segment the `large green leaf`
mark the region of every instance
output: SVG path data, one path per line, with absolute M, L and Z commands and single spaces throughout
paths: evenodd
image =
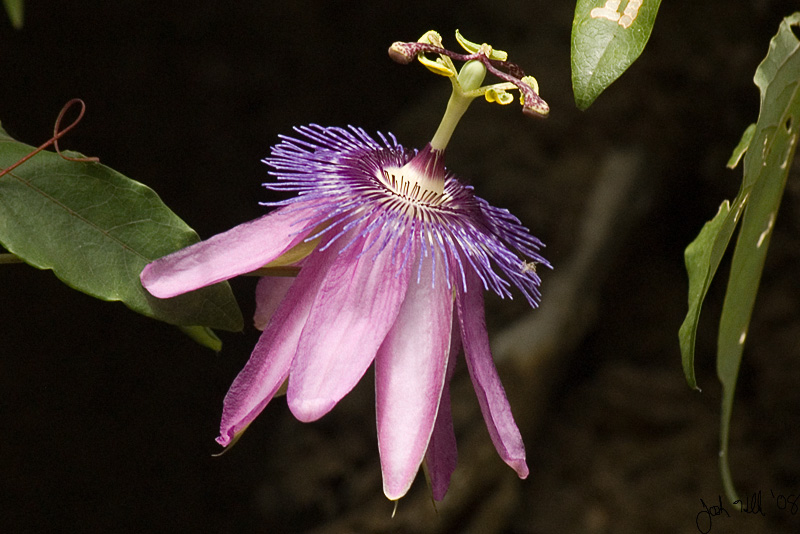
M 685 374 L 690 385 L 696 386 L 693 365 L 697 321 L 704 296 L 741 214 L 742 224 L 734 252 L 718 333 L 717 374 L 723 388 L 720 441 L 720 464 L 726 493 L 731 501 L 736 499 L 728 458 L 729 431 L 735 390 L 742 354 L 770 240 L 788 173 L 800 134 L 800 43 L 790 27 L 800 23 L 800 12 L 782 21 L 778 34 L 771 41 L 768 55 L 757 69 L 754 80 L 761 93 L 761 108 L 757 124 L 746 131 L 731 160 L 734 165 L 744 151 L 744 175 L 739 194 L 733 204 L 736 209 L 719 214 L 705 226 L 698 237 L 686 250 L 687 268 L 690 280 L 689 311 L 679 333 Z
M 573 21 L 571 44 L 572 83 L 576 105 L 582 110 L 587 109 L 602 92 L 626 70 L 640 55 L 650 36 L 660 4 L 660 0 L 578 0 Z
M 0 244 L 38 269 L 50 269 L 69 286 L 103 300 L 121 301 L 133 310 L 148 316 L 181 326 L 201 326 L 231 330 L 242 330 L 243 320 L 228 283 L 220 284 L 171 299 L 157 299 L 143 289 L 138 275 L 148 262 L 198 241 L 197 234 L 163 204 L 153 190 L 99 163 L 69 161 L 52 152 L 43 151 L 0 178 Z M 0 169 L 7 169 L 32 151 L 32 147 L 16 141 L 0 128 Z
M 24 0 L 3 0 L 3 3 L 8 16 L 14 28 L 21 29 L 23 25 L 24 4 Z
M 800 12 L 782 21 L 778 34 L 772 40 L 769 53 L 757 70 L 754 80 L 761 90 L 762 105 L 753 141 L 744 159 L 744 184 L 752 184 L 752 192 L 746 205 L 734 254 L 721 317 L 718 337 L 717 374 L 723 387 L 720 461 L 726 493 L 735 500 L 736 493 L 732 480 L 727 453 L 730 422 L 737 379 L 743 350 L 769 244 L 800 131 L 800 43 L 790 27 L 800 23 Z

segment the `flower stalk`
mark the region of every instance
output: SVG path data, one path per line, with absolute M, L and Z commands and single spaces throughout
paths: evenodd
M 474 99 L 479 95 L 473 93 L 480 88 L 486 74 L 486 67 L 479 61 L 471 60 L 465 64 L 457 76 L 450 78 L 453 88 L 444 116 L 434 136 L 430 142 L 431 147 L 436 150 L 444 150 L 448 143 L 458 123 Z

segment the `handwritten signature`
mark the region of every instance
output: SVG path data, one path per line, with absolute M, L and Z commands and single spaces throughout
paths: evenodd
M 731 514 L 722 502 L 722 498 L 719 494 L 716 505 L 712 500 L 710 505 L 700 498 L 701 509 L 696 516 L 696 524 L 698 531 L 702 534 L 708 534 L 711 530 L 715 518 L 730 518 Z M 762 491 L 760 490 L 744 498 L 733 501 L 732 509 L 734 513 L 759 515 L 766 516 L 762 501 Z M 796 494 L 785 495 L 780 493 L 776 495 L 774 491 L 770 490 L 770 494 L 777 509 L 795 515 L 800 511 L 800 493 Z

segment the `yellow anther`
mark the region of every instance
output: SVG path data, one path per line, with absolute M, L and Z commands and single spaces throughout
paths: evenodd
M 493 60 L 506 61 L 508 57 L 507 53 L 501 50 L 495 50 L 489 45 L 485 43 L 481 45 L 471 42 L 463 37 L 457 29 L 455 33 L 458 42 L 464 49 L 470 53 L 475 53 L 480 52 Z
M 417 60 L 432 72 L 439 75 L 447 77 L 452 77 L 457 76 L 458 72 L 450 59 L 445 56 L 440 57 L 435 60 L 428 59 L 424 54 L 419 54 Z M 429 44 L 443 49 L 442 39 L 440 34 L 434 30 L 430 30 L 417 40 L 419 42 Z
M 429 30 L 431 31 L 426 32 L 423 36 L 418 39 L 418 42 L 431 44 L 438 47 L 442 47 L 442 39 L 440 34 L 433 30 Z
M 432 29 L 418 39 L 417 43 L 394 43 L 389 50 L 389 54 L 397 63 L 408 64 L 416 57 L 427 69 L 436 74 L 450 78 L 453 89 L 445 114 L 440 125 L 430 143 L 433 150 L 445 150 L 456 125 L 472 100 L 483 95 L 487 102 L 508 105 L 514 101 L 514 97 L 509 91 L 519 89 L 524 114 L 536 117 L 546 117 L 549 113 L 549 106 L 540 98 L 538 82 L 531 76 L 524 76 L 520 68 L 513 64 L 507 63 L 508 54 L 501 50 L 495 50 L 487 43 L 478 44 L 465 39 L 457 29 L 455 33 L 458 42 L 469 54 L 458 54 L 443 48 L 441 35 Z M 504 82 L 485 86 L 481 85 L 488 71 Z M 454 60 L 466 62 L 459 71 L 454 64 Z
M 539 94 L 539 88 L 537 80 L 532 76 L 525 76 L 520 80 L 530 86 L 537 95 Z
M 485 94 L 485 98 L 489 103 L 495 102 L 504 105 L 510 104 L 515 99 L 511 94 L 507 93 L 504 89 L 491 87 L 492 88 L 488 88 Z
M 455 77 L 458 73 L 438 57 L 436 60 L 431 60 L 420 53 L 418 60 L 427 68 L 432 72 L 436 74 L 448 77 Z

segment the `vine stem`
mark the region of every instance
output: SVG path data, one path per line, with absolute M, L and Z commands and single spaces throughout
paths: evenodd
M 80 98 L 74 98 L 67 102 L 62 108 L 54 124 L 53 136 L 49 140 L 38 147 L 9 167 L 4 169 L 0 169 L 0 177 L 10 172 L 52 144 L 59 156 L 66 160 L 76 162 L 98 162 L 100 158 L 92 157 L 87 157 L 77 158 L 64 155 L 60 150 L 58 144 L 58 140 L 75 127 L 81 120 L 84 114 L 86 107 L 85 103 Z M 61 123 L 67 111 L 75 104 L 79 104 L 80 108 L 78 117 L 67 127 L 61 129 Z

